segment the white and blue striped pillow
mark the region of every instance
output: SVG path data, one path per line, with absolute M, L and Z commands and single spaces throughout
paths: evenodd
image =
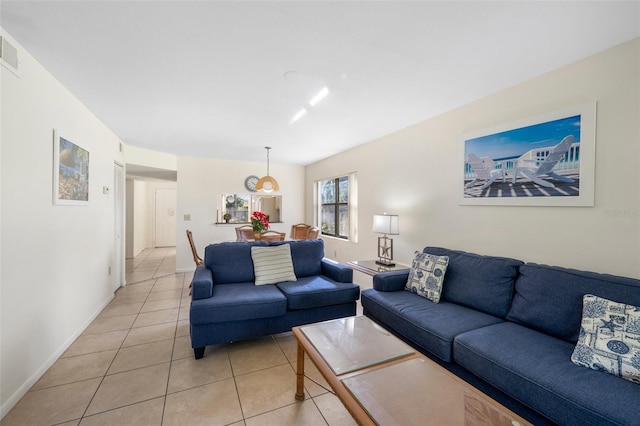
M 255 285 L 272 284 L 287 281 L 297 281 L 294 271 L 290 248 L 290 244 L 282 244 L 282 245 L 263 247 L 255 246 L 251 247 L 251 254 L 254 266 L 255 281 Z

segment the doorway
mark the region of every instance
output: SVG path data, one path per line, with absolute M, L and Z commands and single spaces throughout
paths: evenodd
M 168 247 L 176 245 L 176 212 L 177 198 L 175 189 L 156 189 L 155 194 L 155 247 Z

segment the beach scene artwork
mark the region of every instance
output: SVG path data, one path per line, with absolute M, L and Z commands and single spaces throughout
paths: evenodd
M 55 177 L 54 188 L 55 192 L 54 201 L 57 204 L 87 204 L 89 200 L 89 151 L 62 137 L 55 136 L 56 141 L 55 152 L 54 177 Z
M 470 138 L 464 140 L 464 199 L 478 198 L 511 199 L 525 198 L 581 197 L 581 138 L 583 127 L 582 114 L 573 114 L 565 117 Z

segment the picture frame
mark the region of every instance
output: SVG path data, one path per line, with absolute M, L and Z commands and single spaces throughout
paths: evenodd
M 459 205 L 529 206 L 594 206 L 596 103 L 592 102 L 475 132 L 471 132 L 462 136 L 460 146 L 462 163 L 459 181 Z
M 89 198 L 90 154 L 89 150 L 80 146 L 68 139 L 62 136 L 54 129 L 53 134 L 54 143 L 53 144 L 53 205 L 89 205 Z

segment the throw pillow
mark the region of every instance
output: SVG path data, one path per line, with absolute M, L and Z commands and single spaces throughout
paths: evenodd
M 612 301 L 592 295 L 584 295 L 583 300 L 583 310 L 581 328 L 578 341 L 570 359 L 574 364 L 606 372 L 636 383 L 640 383 L 640 307 Z
M 272 284 L 287 281 L 296 281 L 291 254 L 290 245 L 288 244 L 264 247 L 256 246 L 251 247 L 251 254 L 254 266 L 255 281 L 255 285 Z
M 420 252 L 416 252 L 405 288 L 407 290 L 413 292 L 434 302 L 439 304 L 443 282 L 449 259 L 449 256 L 438 256 Z

